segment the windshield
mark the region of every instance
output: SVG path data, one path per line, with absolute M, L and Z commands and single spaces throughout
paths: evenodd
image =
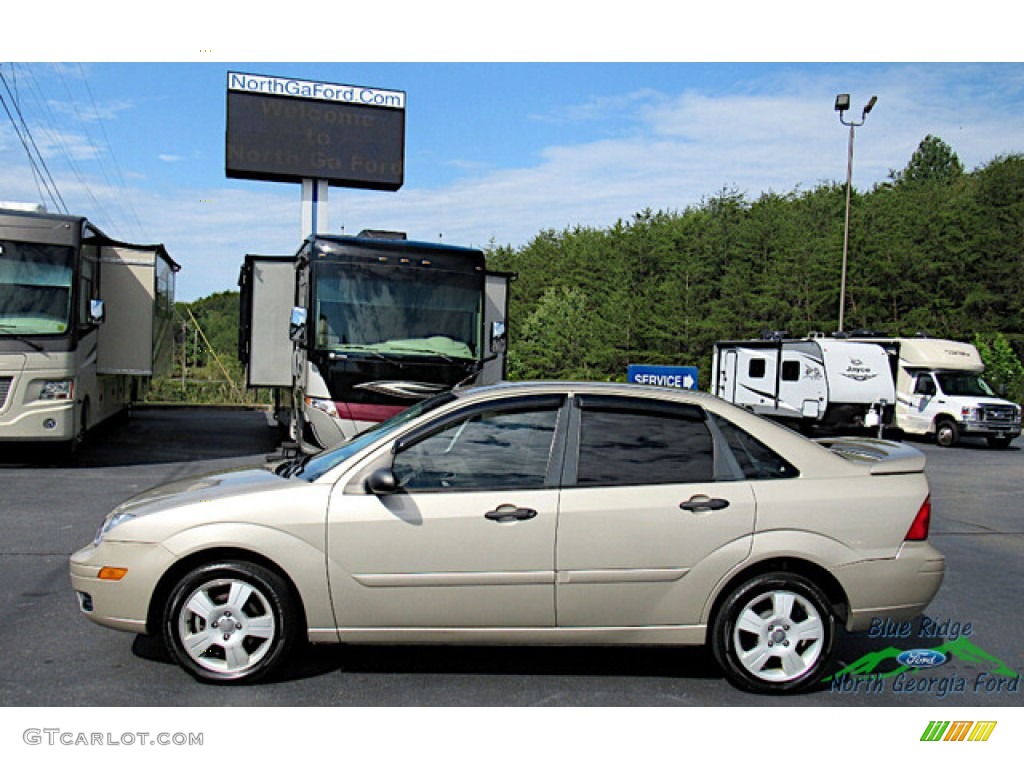
M 962 372 L 964 373 L 937 373 L 936 377 L 943 393 L 949 396 L 990 397 L 996 396 L 992 389 L 978 374 Z
M 294 476 L 312 482 L 377 440 L 393 432 L 410 421 L 455 399 L 455 395 L 450 392 L 445 392 L 422 401 L 388 419 L 373 426 L 334 448 L 303 459 L 299 467 L 291 472 L 285 472 L 287 476 Z
M 435 356 L 451 359 L 476 360 L 480 348 L 482 293 L 482 277 L 478 274 L 461 274 L 438 269 L 345 263 L 317 263 L 316 268 L 315 307 L 316 348 L 323 351 Z
M 63 333 L 67 331 L 70 321 L 73 249 L 65 246 L 7 241 L 0 241 L 0 335 L 42 335 Z

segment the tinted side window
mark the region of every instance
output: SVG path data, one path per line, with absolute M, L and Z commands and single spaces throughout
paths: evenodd
M 782 363 L 781 374 L 781 378 L 786 381 L 797 381 L 800 377 L 801 366 L 799 361 L 786 361 Z
M 754 358 L 749 361 L 748 374 L 751 378 L 764 378 L 766 371 L 766 360 L 759 358 Z
M 747 479 L 777 479 L 797 477 L 800 472 L 784 459 L 751 435 L 720 416 L 712 414 L 712 418 L 725 439 L 744 474 Z
M 479 412 L 451 424 L 400 452 L 394 459 L 393 469 L 401 487 L 411 491 L 473 490 L 508 488 L 541 488 L 545 485 L 558 413 L 557 406 L 538 409 L 492 410 Z
M 662 410 L 649 406 L 635 410 L 627 405 L 588 407 L 585 400 L 582 410 L 577 477 L 577 486 L 636 485 L 705 482 L 714 479 L 713 442 L 701 409 L 690 406 L 673 407 Z

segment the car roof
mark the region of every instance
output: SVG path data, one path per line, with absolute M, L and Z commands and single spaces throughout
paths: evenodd
M 615 394 L 673 400 L 678 399 L 689 401 L 715 400 L 721 402 L 719 398 L 700 391 L 616 382 L 577 381 L 553 380 L 551 381 L 505 381 L 494 384 L 480 385 L 456 389 L 455 393 L 460 397 L 484 397 L 511 394 L 537 394 L 568 393 Z

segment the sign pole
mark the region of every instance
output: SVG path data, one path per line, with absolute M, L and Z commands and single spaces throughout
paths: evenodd
M 300 240 L 304 240 L 310 235 L 329 231 L 328 214 L 328 181 L 321 179 L 302 179 L 301 227 Z

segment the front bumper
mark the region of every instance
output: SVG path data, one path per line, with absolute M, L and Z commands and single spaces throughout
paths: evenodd
M 908 620 L 921 614 L 936 594 L 943 580 L 945 569 L 945 557 L 928 542 L 904 542 L 897 556 L 890 560 L 872 560 L 855 563 L 839 568 L 836 573 L 846 590 L 851 605 L 846 627 L 850 631 L 866 630 L 875 618 L 889 618 L 895 620 Z
M 962 434 L 973 436 L 1005 436 L 1011 438 L 1015 438 L 1021 436 L 1021 424 L 1019 423 L 967 420 L 960 423 L 960 429 Z
M 173 555 L 160 544 L 103 541 L 100 545 L 89 545 L 75 552 L 70 558 L 70 574 L 72 587 L 77 593 L 80 608 L 87 617 L 98 624 L 115 629 L 145 634 L 149 607 L 157 582 L 174 561 Z M 127 573 L 122 579 L 115 581 L 98 578 L 102 567 L 127 568 Z
M 0 418 L 0 441 L 64 442 L 73 439 L 76 435 L 77 423 L 75 402 L 70 401 L 39 401 L 15 409 L 12 405 Z

